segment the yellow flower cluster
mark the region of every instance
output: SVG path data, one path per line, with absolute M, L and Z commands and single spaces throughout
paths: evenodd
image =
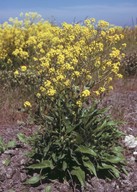
M 108 22 L 102 20 L 95 24 L 95 19 L 93 18 L 85 20 L 83 25 L 79 24 L 73 24 L 64 23 L 60 26 L 54 25 L 47 21 L 44 21 L 37 13 L 26 13 L 22 20 L 14 19 L 10 18 L 9 22 L 5 23 L 0 26 L 0 63 L 7 63 L 6 69 L 13 67 L 14 71 L 14 75 L 17 79 L 20 71 L 21 71 L 25 77 L 25 73 L 31 73 L 38 77 L 38 81 L 36 93 L 37 98 L 59 95 L 62 90 L 72 90 L 72 86 L 79 86 L 79 92 L 77 93 L 80 97 L 85 98 L 94 95 L 91 89 L 85 89 L 86 84 L 92 88 L 94 84 L 94 91 L 97 95 L 109 89 L 114 75 L 120 78 L 119 70 L 120 62 L 122 58 L 123 51 L 122 51 L 125 46 L 122 41 L 123 37 L 122 32 L 115 27 L 110 25 Z M 81 101 L 77 101 L 77 105 L 81 106 Z
M 89 90 L 86 90 L 82 91 L 81 95 L 82 97 L 86 97 L 90 96 L 90 91 Z
M 37 94 L 38 99 L 41 95 L 54 96 L 56 93 L 56 91 L 53 86 L 51 82 L 52 81 L 47 80 L 45 81 L 44 82 L 42 87 L 41 85 L 39 90 L 41 93 L 42 94 L 38 93 Z

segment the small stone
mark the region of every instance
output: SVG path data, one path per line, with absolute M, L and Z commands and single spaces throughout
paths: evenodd
M 137 156 L 137 151 L 134 151 L 133 154 L 135 156 Z
M 131 162 L 134 162 L 135 161 L 135 157 L 132 156 L 130 159 Z
M 5 179 L 5 174 L 0 174 L 0 181 L 4 181 Z
M 60 188 L 60 191 L 63 192 L 68 192 L 69 191 L 69 187 L 67 185 L 63 184 Z
M 9 179 L 11 179 L 15 172 L 16 171 L 11 168 L 9 166 L 6 171 L 6 177 Z
M 127 136 L 126 136 L 124 140 L 125 146 L 129 148 L 130 149 L 132 149 L 136 147 L 137 145 L 137 140 L 133 135 L 129 135 Z
M 21 159 L 20 163 L 21 165 L 25 165 L 26 164 L 28 160 L 24 158 L 22 159 Z
M 15 150 L 7 150 L 3 153 L 6 154 L 15 155 L 16 154 Z
M 27 177 L 26 173 L 20 173 L 20 178 L 21 182 L 24 182 L 27 178 Z

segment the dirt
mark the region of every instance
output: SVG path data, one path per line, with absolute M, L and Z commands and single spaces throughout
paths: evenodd
M 23 133 L 29 137 L 38 127 L 22 123 L 20 122 L 13 124 L 14 123 L 8 124 L 4 123 L 4 124 L 0 123 L 0 134 L 4 139 L 5 142 L 15 139 L 18 145 L 12 149 L 8 149 L 0 154 L 0 192 L 45 192 L 46 187 L 50 185 L 52 192 L 69 192 L 73 191 L 68 183 L 59 183 L 57 180 L 49 184 L 41 184 L 40 186 L 36 187 L 29 186 L 24 184 L 24 182 L 28 177 L 25 169 L 25 165 L 29 160 L 27 156 L 25 155 L 28 150 L 31 150 L 30 147 L 25 144 L 23 144 L 18 140 L 17 135 L 19 133 Z M 103 106 L 111 106 L 110 111 L 114 118 L 121 121 L 126 122 L 119 127 L 126 135 L 130 135 L 137 136 L 137 79 L 131 78 L 133 79 L 127 78 L 129 79 L 120 80 L 114 83 L 114 90 L 110 94 L 105 96 L 103 102 Z M 134 155 L 133 152 L 137 151 L 137 148 L 130 149 L 125 146 L 125 156 L 127 160 L 127 167 L 126 167 L 128 174 L 121 174 L 120 178 L 111 180 L 105 180 L 94 177 L 87 180 L 86 187 L 81 191 L 86 192 L 137 192 L 137 155 Z M 75 192 L 79 192 L 77 189 Z M 124 146 L 124 142 L 122 140 L 123 144 Z

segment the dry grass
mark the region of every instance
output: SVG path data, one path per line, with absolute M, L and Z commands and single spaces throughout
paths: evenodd
M 25 121 L 26 117 L 27 119 L 27 114 L 21 112 L 21 107 L 24 99 L 22 95 L 21 90 L 20 90 L 16 88 L 12 89 L 13 88 L 5 88 L 1 86 L 0 97 L 0 124 L 9 125 L 7 124 L 12 124 L 12 125 L 17 123 L 17 121 Z

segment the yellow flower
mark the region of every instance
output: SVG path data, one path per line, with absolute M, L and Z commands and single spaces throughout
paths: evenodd
M 24 107 L 27 108 L 27 107 L 30 108 L 32 107 L 31 103 L 29 101 L 25 101 L 24 103 Z
M 51 83 L 49 80 L 46 80 L 44 83 L 44 87 L 50 87 Z
M 113 90 L 113 86 L 109 86 L 109 90 Z
M 119 78 L 123 78 L 123 75 L 121 74 L 117 74 L 118 79 Z
M 108 77 L 108 82 L 112 81 L 112 77 Z
M 104 37 L 106 36 L 106 32 L 105 31 L 101 31 L 101 36 Z
M 64 83 L 64 84 L 66 87 L 70 86 L 70 80 L 66 80 Z
M 125 56 L 124 52 L 123 54 L 122 52 L 121 57 L 124 58 Z
M 39 94 L 38 92 L 36 95 L 37 98 L 40 98 L 41 96 L 40 92 Z
M 94 91 L 94 92 L 98 97 L 100 95 L 99 91 Z
M 19 71 L 17 69 L 14 73 L 14 76 L 18 76 L 19 75 Z
M 91 80 L 92 78 L 92 76 L 91 75 L 87 75 L 86 78 L 87 80 Z
M 95 23 L 96 22 L 95 18 L 92 18 L 89 20 L 93 23 Z
M 110 60 L 106 62 L 106 66 L 110 67 L 112 64 L 112 60 L 111 62 Z
M 104 87 L 100 87 L 99 90 L 101 93 L 105 92 L 106 89 Z
M 27 68 L 26 66 L 21 66 L 21 71 L 24 72 L 28 69 Z
M 9 64 L 13 63 L 11 62 L 13 61 L 9 58 L 7 62 Z
M 90 91 L 89 90 L 86 90 L 82 91 L 81 95 L 82 97 L 86 97 L 90 96 Z
M 120 53 L 120 51 L 119 50 L 114 48 L 110 54 L 109 54 L 111 58 L 115 58 L 119 57 Z
M 81 100 L 79 100 L 75 103 L 80 107 L 82 106 L 82 104 Z
M 109 23 L 103 20 L 100 20 L 98 23 L 98 27 L 103 28 L 105 28 L 109 26 Z
M 55 67 L 54 69 L 53 67 L 49 69 L 49 73 L 55 73 Z
M 56 77 L 57 81 L 61 81 L 65 79 L 65 77 L 61 74 Z
M 49 68 L 49 62 L 44 62 L 46 63 L 42 63 L 41 66 L 44 68 Z
M 123 48 L 124 48 L 128 45 L 125 43 L 122 44 Z
M 80 72 L 78 71 L 74 71 L 74 75 L 77 77 L 81 76 L 80 75 Z
M 47 91 L 47 95 L 50 96 L 54 96 L 56 94 L 56 90 L 54 89 L 50 89 Z
M 45 87 L 41 86 L 40 85 L 40 90 L 41 92 L 45 92 L 46 91 Z

